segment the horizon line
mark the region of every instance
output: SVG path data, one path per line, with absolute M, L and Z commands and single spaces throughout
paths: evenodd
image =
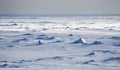
M 120 14 L 0 14 L 0 16 L 120 16 Z

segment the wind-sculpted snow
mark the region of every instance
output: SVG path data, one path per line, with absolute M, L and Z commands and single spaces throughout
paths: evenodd
M 90 64 L 90 63 L 94 62 L 94 60 L 90 60 L 83 63 L 84 64 Z
M 115 40 L 120 40 L 120 37 L 115 36 L 113 37 L 109 38 Z
M 23 17 L 1 17 L 0 22 L 0 70 L 89 70 L 119 70 L 120 68 L 120 17 L 118 16 L 90 16 L 88 17 Z
M 82 44 L 86 44 L 86 41 L 82 38 L 79 39 L 71 43 L 72 44 L 77 44 L 81 43 Z
M 114 61 L 118 61 L 116 62 L 120 63 L 120 57 L 111 57 L 102 61 L 105 62 Z
M 91 43 L 91 45 L 95 45 L 104 44 L 100 41 L 93 41 L 95 42 Z

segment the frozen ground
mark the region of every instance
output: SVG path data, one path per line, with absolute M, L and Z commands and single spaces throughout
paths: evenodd
M 120 16 L 81 16 L 79 17 L 0 17 L 0 70 L 89 70 L 119 70 L 120 68 Z

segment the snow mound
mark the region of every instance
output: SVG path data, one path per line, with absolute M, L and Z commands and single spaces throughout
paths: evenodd
M 70 36 L 70 37 L 74 35 L 72 34 L 67 35 Z
M 2 64 L 1 63 L 0 68 L 19 68 L 19 66 L 11 64 L 8 64 L 4 63 L 6 64 Z
M 26 33 L 21 36 L 25 36 L 34 35 L 30 33 Z
M 81 39 L 76 40 L 70 44 L 87 44 L 85 40 L 83 38 L 79 38 Z
M 92 52 L 86 55 L 87 56 L 94 56 L 95 54 L 95 52 Z
M 28 62 L 32 62 L 32 60 L 21 60 L 19 61 L 15 61 L 12 63 L 21 63 Z
M 120 40 L 120 37 L 116 36 L 109 38 L 115 40 Z
M 17 26 L 17 24 L 15 23 L 11 23 L 7 24 L 9 23 L 3 23 L 5 24 L 0 24 L 0 26 Z
M 88 57 L 95 56 L 97 54 L 114 54 L 112 55 L 117 54 L 118 54 L 120 53 L 113 51 L 115 52 L 108 50 L 93 50 L 93 51 L 89 53 L 86 55 L 84 56 Z
M 113 46 L 116 46 L 120 47 L 120 42 L 117 42 L 113 43 Z
M 50 59 L 57 60 L 63 60 L 63 58 L 59 56 L 53 56 L 55 57 L 51 57 Z
M 111 57 L 102 61 L 105 62 L 109 62 L 114 61 L 115 63 L 115 61 L 120 63 L 120 57 Z
M 114 54 L 118 52 L 113 52 L 109 50 L 95 50 L 95 52 L 98 52 L 107 53 Z
M 63 41 L 60 40 L 58 40 L 53 42 L 51 43 L 59 43 Z
M 22 39 L 18 39 L 14 41 L 12 42 L 15 43 L 23 41 L 27 41 L 27 38 L 20 38 Z
M 36 61 L 49 60 L 63 60 L 63 57 L 59 56 L 54 56 L 52 57 L 40 58 L 34 60 Z
M 100 41 L 94 41 L 94 42 L 89 45 L 95 45 L 104 44 Z
M 38 39 L 47 40 L 51 40 L 55 39 L 55 37 L 51 37 L 45 36 L 40 36 L 35 39 Z
M 11 48 L 15 46 L 12 45 L 7 45 L 9 46 L 5 46 Z
M 90 60 L 83 63 L 84 64 L 89 64 L 93 62 L 95 62 L 95 60 Z

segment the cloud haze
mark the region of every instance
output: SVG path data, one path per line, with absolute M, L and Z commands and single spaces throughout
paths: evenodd
M 68 14 L 120 14 L 120 0 L 0 0 L 0 14 L 48 14 L 52 15 L 52 14 L 54 15 L 59 14 L 57 15 L 63 14 L 61 15 Z

